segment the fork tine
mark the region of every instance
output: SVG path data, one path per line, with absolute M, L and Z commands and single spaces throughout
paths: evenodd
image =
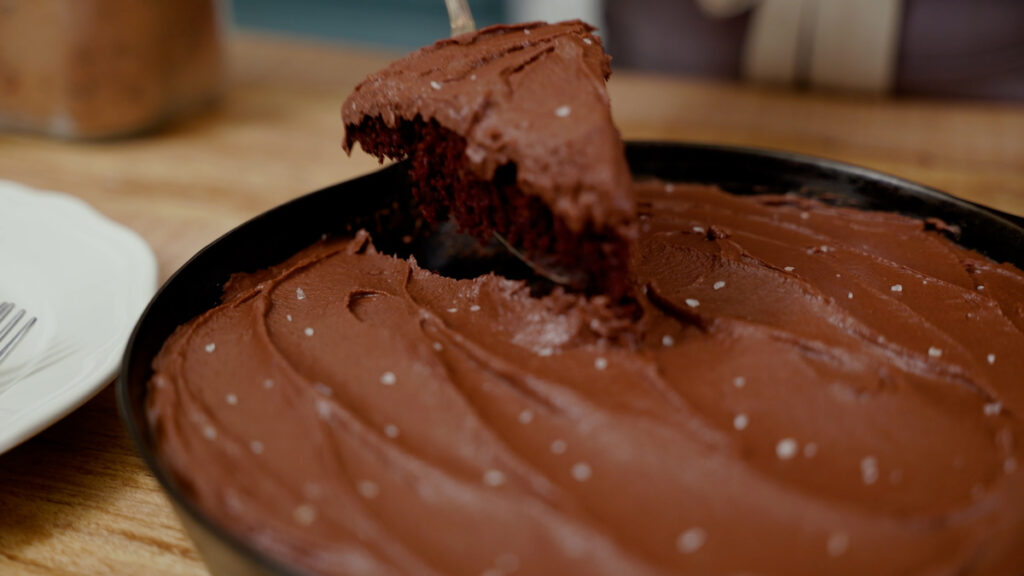
M 5 343 L 4 339 L 25 317 L 25 310 L 19 310 L 0 330 L 0 363 L 4 360 L 18 342 L 22 340 L 29 331 L 36 323 L 36 318 L 32 317 L 18 328 L 16 332 Z M 0 321 L 1 323 L 14 308 L 13 302 L 4 302 L 0 307 Z
M 7 335 L 18 323 L 25 314 L 25 310 L 19 310 L 12 319 L 5 324 L 0 330 L 0 341 L 2 341 Z

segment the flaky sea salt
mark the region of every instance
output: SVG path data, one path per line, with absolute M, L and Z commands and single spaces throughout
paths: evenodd
M 879 471 L 877 459 L 869 455 L 861 460 L 860 466 L 863 484 L 872 485 L 877 481 L 879 475 Z
M 776 456 L 782 460 L 791 460 L 797 453 L 798 449 L 798 445 L 795 439 L 791 438 L 784 438 L 778 442 L 776 446 Z
M 580 462 L 573 465 L 571 472 L 574 479 L 580 482 L 584 482 L 590 479 L 592 472 L 591 466 L 584 462 Z
M 502 471 L 495 469 L 488 469 L 483 476 L 483 481 L 487 486 L 496 487 L 506 483 L 506 476 Z
M 706 543 L 707 537 L 707 533 L 703 528 L 697 527 L 692 527 L 680 534 L 677 538 L 676 543 L 676 547 L 679 552 L 685 554 L 690 554 L 699 550 Z

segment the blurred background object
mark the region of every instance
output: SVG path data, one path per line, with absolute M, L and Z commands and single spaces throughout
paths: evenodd
M 1024 0 L 470 0 L 478 26 L 539 19 L 551 21 L 577 17 L 598 25 L 614 60 L 614 67 L 720 79 L 742 79 L 786 85 L 871 93 L 1024 99 Z M 446 17 L 441 0 L 292 0 L 234 0 L 237 25 L 380 47 L 412 49 L 447 35 Z
M 617 65 L 685 75 L 732 77 L 819 88 L 913 95 L 1024 99 L 1024 0 L 634 0 L 626 1 L 607 0 L 608 37 L 614 46 Z
M 469 0 L 477 24 L 579 18 L 598 25 L 615 67 L 687 76 L 874 94 L 1024 99 L 1024 0 Z M 137 134 L 213 98 L 221 90 L 225 65 L 224 31 L 229 23 L 239 28 L 332 41 L 394 52 L 410 50 L 448 36 L 447 17 L 442 0 L 233 0 L 164 0 L 0 0 L 0 129 L 36 131 L 67 138 L 95 138 Z
M 211 99 L 220 90 L 224 65 L 222 31 L 226 18 L 227 0 L 0 0 L 0 127 L 42 132 L 65 138 L 97 138 L 134 134 L 155 126 L 178 113 Z

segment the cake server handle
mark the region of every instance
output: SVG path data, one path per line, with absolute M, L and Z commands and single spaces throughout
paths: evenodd
M 471 11 L 466 0 L 445 0 L 450 22 L 451 36 L 456 36 L 475 31 L 476 27 Z

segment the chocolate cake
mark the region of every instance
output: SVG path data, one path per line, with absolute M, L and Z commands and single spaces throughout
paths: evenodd
M 268 555 L 302 572 L 335 575 L 594 575 L 928 576 L 941 575 L 1004 576 L 1024 574 L 1024 384 L 1024 272 L 960 247 L 921 220 L 785 197 L 740 197 L 711 188 L 651 182 L 635 186 L 643 224 L 631 256 L 637 297 L 645 312 L 635 346 L 620 346 L 591 329 L 607 311 L 581 295 L 561 293 L 534 298 L 524 283 L 492 275 L 456 280 L 420 268 L 414 261 L 377 252 L 368 233 L 322 241 L 269 270 L 233 278 L 220 305 L 177 329 L 155 360 L 147 404 L 159 451 L 183 490 L 203 513 Z
M 367 152 L 380 158 L 409 159 L 413 191 L 430 222 L 438 223 L 452 216 L 464 230 L 487 242 L 496 233 L 542 268 L 558 271 L 568 285 L 621 299 L 628 290 L 628 244 L 635 236 L 633 200 L 630 195 L 630 176 L 620 135 L 612 122 L 605 82 L 610 73 L 609 60 L 591 26 L 577 21 L 549 25 L 540 23 L 489 27 L 474 33 L 444 40 L 415 52 L 367 78 L 342 105 L 346 151 L 357 142 Z
M 365 81 L 345 104 L 346 148 L 356 142 L 381 157 L 410 159 L 415 194 L 434 223 L 451 216 L 481 240 L 496 232 L 534 256 L 552 255 L 586 274 L 590 289 L 631 296 L 642 313 L 626 342 L 608 338 L 607 323 L 624 321 L 605 300 L 558 288 L 538 297 L 524 281 L 489 273 L 456 279 L 422 268 L 415 259 L 378 251 L 368 231 L 319 241 L 272 268 L 231 278 L 220 304 L 176 329 L 154 360 L 146 406 L 159 456 L 189 500 L 209 519 L 274 559 L 303 573 L 352 576 L 669 575 L 851 576 L 1024 575 L 1024 419 L 1024 272 L 961 247 L 942 234 L 943 223 L 784 196 L 736 196 L 712 187 L 631 180 L 603 86 L 609 62 L 585 23 L 491 27 L 420 50 Z

